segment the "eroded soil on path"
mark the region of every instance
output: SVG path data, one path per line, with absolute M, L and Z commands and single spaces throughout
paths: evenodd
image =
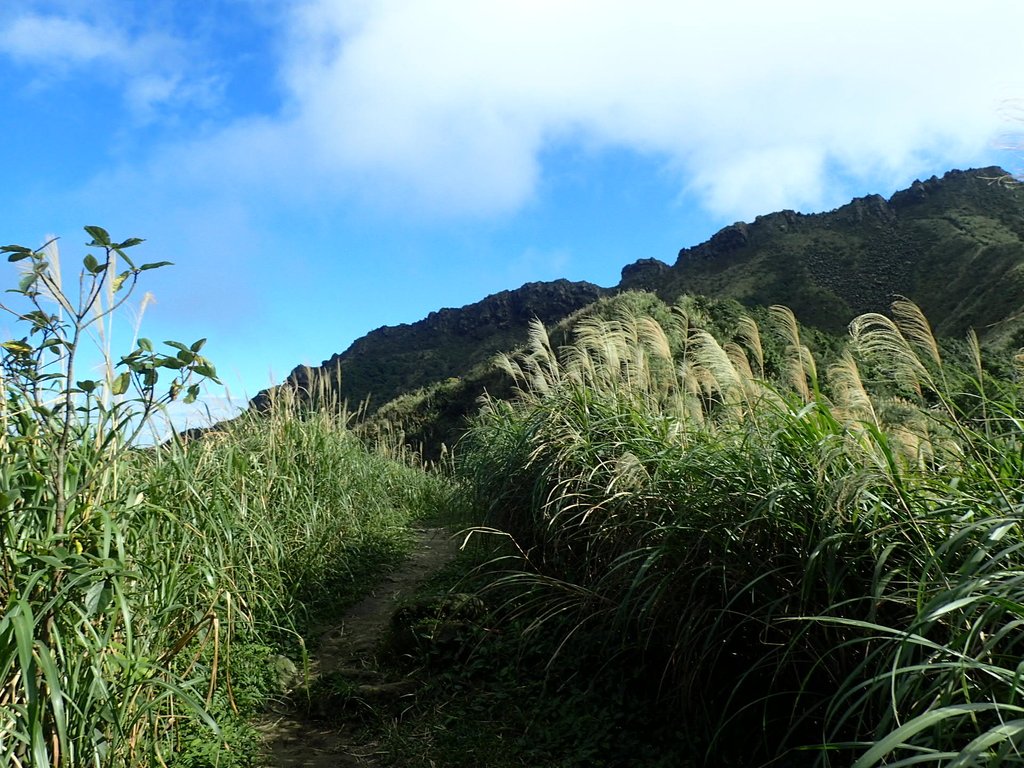
M 445 529 L 427 528 L 416 530 L 416 546 L 411 556 L 394 571 L 384 576 L 369 596 L 351 608 L 339 622 L 323 630 L 310 664 L 310 689 L 314 694 L 308 701 L 300 691 L 293 694 L 293 702 L 266 716 L 260 726 L 266 740 L 266 767 L 271 768 L 384 768 L 377 745 L 361 739 L 355 718 L 334 710 L 340 706 L 336 697 L 316 697 L 317 681 L 342 686 L 351 693 L 347 706 L 370 707 L 381 701 L 393 701 L 413 694 L 417 687 L 416 679 L 387 677 L 378 670 L 377 654 L 393 613 L 401 601 L 410 597 L 422 583 L 455 557 L 459 544 Z

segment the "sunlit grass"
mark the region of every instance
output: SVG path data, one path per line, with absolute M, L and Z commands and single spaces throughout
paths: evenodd
M 572 346 L 555 351 L 538 325 L 525 352 L 499 362 L 520 384 L 516 403 L 491 402 L 459 452 L 460 468 L 489 524 L 511 533 L 522 550 L 496 586 L 519 585 L 521 598 L 509 604 L 513 616 L 563 627 L 566 654 L 583 633 L 604 634 L 611 655 L 624 648 L 641 648 L 651 663 L 661 665 L 665 706 L 676 706 L 712 760 L 767 760 L 785 753 L 827 765 L 993 765 L 1019 761 L 1022 625 L 1024 614 L 1020 512 L 1024 459 L 1017 385 L 988 379 L 973 341 L 974 366 L 946 362 L 919 312 L 910 304 L 899 304 L 893 321 L 877 314 L 854 322 L 851 351 L 822 376 L 791 315 L 779 308 L 773 312 L 784 356 L 762 377 L 761 331 L 744 322 L 736 339 L 715 338 L 682 306 L 671 326 L 658 333 L 647 318 L 625 315 L 615 321 L 584 325 Z
M 341 404 L 325 402 L 314 412 L 284 398 L 262 414 L 249 414 L 199 440 L 175 439 L 159 447 L 139 447 L 134 441 L 163 403 L 197 393 L 185 374 L 216 375 L 195 345 L 173 344 L 165 355 L 144 339 L 124 359 L 109 358 L 104 379 L 81 382 L 73 371 L 86 328 L 108 321 L 141 271 L 123 253 L 139 241 L 114 244 L 101 228 L 89 228 L 102 257 L 85 256 L 80 306 L 68 298 L 47 254 L 10 246 L 11 255 L 31 265 L 20 291 L 35 312 L 17 311 L 27 335 L 4 344 L 0 449 L 0 766 L 62 766 L 243 765 L 255 760 L 260 746 L 247 722 L 270 693 L 267 662 L 272 653 L 289 653 L 301 664 L 309 620 L 340 609 L 405 550 L 409 520 L 427 509 L 441 491 L 437 481 L 409 465 L 367 450 L 349 430 L 349 416 Z M 119 257 L 129 267 L 121 273 L 113 265 Z

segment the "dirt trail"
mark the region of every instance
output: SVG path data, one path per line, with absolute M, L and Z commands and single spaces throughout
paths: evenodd
M 320 637 L 320 646 L 311 660 L 311 678 L 342 679 L 365 700 L 371 701 L 376 697 L 396 697 L 414 692 L 416 685 L 414 679 L 387 679 L 377 671 L 376 652 L 398 602 L 414 593 L 417 587 L 452 559 L 458 550 L 458 542 L 444 529 L 427 528 L 415 531 L 417 542 L 413 554 L 393 572 L 386 575 L 365 599 L 351 608 L 340 622 L 324 629 Z M 266 738 L 267 768 L 383 768 L 375 744 L 361 742 L 352 726 L 328 711 L 318 711 L 317 702 L 313 702 L 312 712 L 291 708 L 268 715 L 259 727 Z

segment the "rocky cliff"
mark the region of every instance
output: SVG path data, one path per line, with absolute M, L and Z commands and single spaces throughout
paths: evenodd
M 381 327 L 354 342 L 349 348 L 325 361 L 316 369 L 300 367 L 292 371 L 283 385 L 309 392 L 311 377 L 325 383 L 353 407 L 368 400 L 370 412 L 397 396 L 462 374 L 501 351 L 509 350 L 525 341 L 530 321 L 536 318 L 547 324 L 555 323 L 573 312 L 594 302 L 608 291 L 590 283 L 558 280 L 550 282 L 528 283 L 517 289 L 499 292 L 469 306 L 442 309 L 415 323 Z M 256 408 L 266 407 L 274 390 L 264 390 L 252 400 Z
M 851 318 L 866 311 L 885 311 L 894 298 L 902 295 L 919 303 L 939 334 L 961 335 L 971 326 L 987 338 L 1024 347 L 1024 186 L 1011 181 L 1004 170 L 993 168 L 952 172 L 915 183 L 887 199 L 875 194 L 860 198 L 830 212 L 807 214 L 786 210 L 728 226 L 704 243 L 681 249 L 673 265 L 647 258 L 624 267 L 620 284 L 612 289 L 563 280 L 527 284 L 516 290 L 504 291 L 459 309 L 443 309 L 416 323 L 376 329 L 314 369 L 296 368 L 282 385 L 307 392 L 312 375 L 354 406 L 369 399 L 371 411 L 402 394 L 462 376 L 500 351 L 510 350 L 525 340 L 530 319 L 537 318 L 550 325 L 606 295 L 626 290 L 646 290 L 671 303 L 684 294 L 699 294 L 757 305 L 786 304 L 803 323 L 841 334 Z M 265 407 L 273 390 L 261 392 L 252 404 Z M 459 402 L 472 402 L 478 392 L 460 393 Z

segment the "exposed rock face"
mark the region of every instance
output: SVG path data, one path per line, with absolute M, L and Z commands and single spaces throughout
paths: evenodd
M 672 267 L 656 259 L 643 259 L 623 268 L 621 284 L 614 290 L 564 280 L 528 284 L 458 309 L 443 309 L 414 324 L 377 328 L 316 369 L 296 368 L 283 386 L 302 391 L 310 390 L 310 376 L 323 381 L 354 406 L 368 397 L 375 408 L 400 395 L 465 374 L 500 351 L 508 351 L 525 341 L 529 322 L 534 317 L 550 325 L 611 292 L 632 289 L 652 291 L 671 303 L 684 293 L 736 299 L 750 305 L 786 304 L 803 322 L 839 333 L 860 312 L 885 310 L 896 294 L 918 301 L 940 334 L 961 335 L 969 326 L 1011 335 L 1006 319 L 1024 315 L 1024 185 L 1005 183 L 1010 176 L 998 167 L 977 170 L 955 171 L 915 183 L 887 199 L 877 194 L 858 198 L 832 212 L 807 214 L 786 210 L 727 226 L 704 243 L 681 249 Z M 267 406 L 270 390 L 253 398 L 256 408 Z
M 869 221 L 879 222 L 885 224 L 894 224 L 896 219 L 896 212 L 882 196 L 876 194 L 860 198 L 856 198 L 850 203 L 835 212 L 837 216 L 845 216 L 849 222 L 860 224 Z
M 721 230 L 704 243 L 691 248 L 684 248 L 679 251 L 676 264 L 677 266 L 682 263 L 703 260 L 712 260 L 738 251 L 749 245 L 751 241 L 750 225 L 743 222 L 738 222 Z M 754 222 L 756 226 L 762 222 Z
M 661 279 L 670 268 L 668 264 L 653 258 L 639 260 L 623 268 L 621 272 L 621 285 L 628 285 L 634 288 L 641 288 L 655 290 Z
M 371 410 L 402 394 L 460 375 L 499 352 L 509 350 L 525 341 L 530 321 L 535 318 L 546 324 L 551 324 L 607 294 L 607 290 L 586 282 L 562 281 L 527 283 L 518 289 L 501 292 L 459 309 L 444 308 L 415 323 L 378 328 L 357 340 L 345 351 L 333 356 L 316 369 L 297 367 L 282 385 L 303 392 L 311 392 L 310 378 L 319 378 L 353 406 L 369 399 Z M 258 409 L 266 408 L 275 390 L 265 390 L 253 398 L 252 405 Z

